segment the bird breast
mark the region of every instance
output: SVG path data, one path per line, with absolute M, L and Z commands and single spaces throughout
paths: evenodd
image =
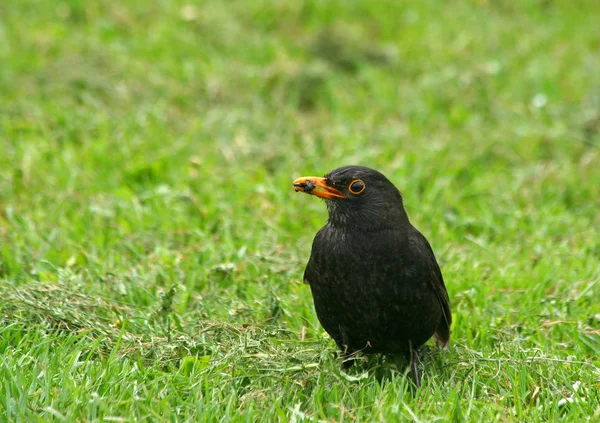
M 358 345 L 367 341 L 371 344 L 386 343 L 390 340 L 416 336 L 418 342 L 425 342 L 433 333 L 440 318 L 441 309 L 427 278 L 430 273 L 426 266 L 412 259 L 408 245 L 400 232 L 386 231 L 382 233 L 368 233 L 340 231 L 326 226 L 317 234 L 307 272 L 307 279 L 310 284 L 318 317 L 324 327 L 330 334 L 335 334 L 341 326 Z

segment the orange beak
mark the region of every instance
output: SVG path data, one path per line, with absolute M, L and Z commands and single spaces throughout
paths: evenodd
M 297 192 L 302 192 L 320 197 L 329 200 L 336 198 L 345 198 L 345 195 L 337 189 L 327 184 L 326 178 L 311 176 L 298 178 L 294 182 L 294 190 Z

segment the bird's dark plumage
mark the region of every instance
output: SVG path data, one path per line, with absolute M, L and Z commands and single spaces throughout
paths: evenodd
M 360 351 L 367 353 L 398 353 L 406 355 L 411 361 L 415 382 L 419 384 L 416 368 L 416 350 L 433 336 L 440 347 L 448 346 L 450 337 L 451 313 L 448 295 L 441 272 L 431 247 L 423 235 L 411 225 L 403 206 L 402 196 L 396 188 L 384 175 L 373 169 L 357 166 L 345 166 L 332 171 L 323 178 L 311 177 L 299 178 L 294 182 L 295 189 L 325 198 L 329 214 L 328 222 L 317 234 L 313 242 L 311 255 L 303 279 L 310 285 L 318 318 L 324 328 L 335 341 L 346 357 Z

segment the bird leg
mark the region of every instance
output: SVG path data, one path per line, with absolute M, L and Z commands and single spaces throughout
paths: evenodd
M 349 369 L 353 366 L 355 358 L 355 351 L 349 347 L 350 342 L 348 334 L 345 327 L 343 325 L 339 325 L 339 338 L 336 338 L 336 342 L 341 351 L 340 356 L 342 359 L 341 370 L 345 371 Z
M 410 363 L 412 376 L 415 384 L 417 388 L 420 388 L 420 378 L 418 372 L 417 364 L 419 360 L 419 358 L 418 349 L 414 348 L 413 349 L 412 343 L 413 342 L 409 341 L 409 345 Z

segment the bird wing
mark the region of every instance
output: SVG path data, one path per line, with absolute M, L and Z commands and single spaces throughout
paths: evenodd
M 415 235 L 413 239 L 421 248 L 424 247 L 429 254 L 426 255 L 431 258 L 428 264 L 433 273 L 434 278 L 429 278 L 432 288 L 438 298 L 443 313 L 443 317 L 435 331 L 434 338 L 438 346 L 445 349 L 449 344 L 450 338 L 450 327 L 452 322 L 452 318 L 449 298 L 442 274 L 431 246 L 427 240 L 416 228 L 414 232 Z
M 309 276 L 310 270 L 310 259 L 305 270 L 303 278 L 303 282 L 310 285 L 310 274 Z
M 303 277 L 303 283 L 310 285 L 313 283 L 319 283 L 320 275 L 319 271 L 319 267 L 316 262 L 314 250 L 315 248 L 313 245 L 313 251 L 306 266 Z
M 313 241 L 311 249 L 311 254 L 308 262 L 306 266 L 303 278 L 303 283 L 310 285 L 310 281 L 315 281 L 318 277 L 318 273 L 315 268 L 314 258 L 315 252 L 318 247 L 319 240 L 323 235 L 324 227 L 319 230 L 316 235 Z

